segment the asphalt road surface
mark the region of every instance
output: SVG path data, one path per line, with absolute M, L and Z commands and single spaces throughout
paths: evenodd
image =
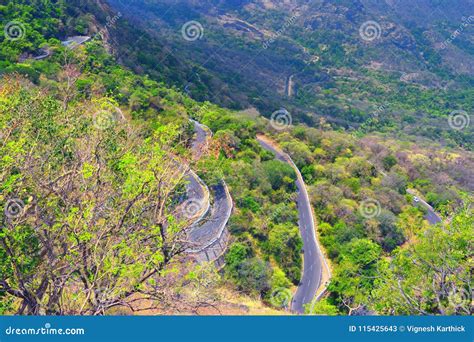
M 201 251 L 215 242 L 223 233 L 232 210 L 232 201 L 224 183 L 220 182 L 219 184 L 210 187 L 213 195 L 214 201 L 208 214 L 208 215 L 194 225 L 189 232 L 189 239 L 192 245 L 191 250 L 194 251 Z
M 291 75 L 287 78 L 285 90 L 286 94 L 288 97 L 292 97 L 293 95 L 293 88 L 294 84 L 293 79 L 294 75 L 295 74 Z
M 92 38 L 88 36 L 74 36 L 72 37 L 68 37 L 67 40 L 61 42 L 63 46 L 65 46 L 68 48 L 73 49 L 82 44 L 90 40 Z
M 199 262 L 212 261 L 219 257 L 226 248 L 226 242 L 228 235 L 225 227 L 230 217 L 232 210 L 232 200 L 224 180 L 209 188 L 213 196 L 213 204 L 207 214 L 195 223 L 191 228 L 188 235 L 191 245 L 188 252 L 195 254 L 196 258 Z M 208 137 L 211 133 L 209 129 L 205 126 L 196 121 L 190 120 L 194 123 L 195 134 L 192 146 L 193 155 L 195 159 L 199 159 L 204 151 L 206 147 Z M 187 184 L 192 187 L 193 181 Z
M 210 207 L 209 194 L 209 190 L 206 185 L 199 177 L 196 173 L 191 170 L 188 170 L 185 175 L 186 185 L 186 195 L 182 202 L 184 206 L 188 205 L 192 208 L 197 208 L 194 219 L 197 221 L 201 220 L 204 215 L 208 212 Z M 192 142 L 192 146 L 191 150 L 193 155 L 193 160 L 198 160 L 201 156 L 207 144 L 207 138 L 210 133 L 206 127 L 195 121 L 191 120 L 194 124 L 195 134 Z M 177 214 L 178 218 L 183 218 L 181 217 L 186 214 L 181 209 Z M 191 201 L 191 204 L 187 204 L 187 201 Z M 186 208 L 184 208 L 185 212 Z
M 192 145 L 193 158 L 196 160 L 200 159 L 200 158 L 207 147 L 207 139 L 210 134 L 211 134 L 208 128 L 205 126 L 194 120 L 190 120 L 194 125 L 195 135 L 193 140 Z
M 190 169 L 185 176 L 186 184 L 186 196 L 187 200 L 190 200 L 194 202 L 199 205 L 200 209 L 196 212 L 203 215 L 208 211 L 210 206 L 209 197 L 209 191 L 206 186 L 200 178 Z
M 304 182 L 300 173 L 288 155 L 277 150 L 272 146 L 257 137 L 257 139 L 263 148 L 275 154 L 276 158 L 293 166 L 297 172 L 297 179 L 296 183 L 298 190 L 297 203 L 299 214 L 299 228 L 303 241 L 304 257 L 303 276 L 291 303 L 291 310 L 297 313 L 304 313 L 304 304 L 310 303 L 313 300 L 320 285 L 322 276 L 322 257 L 316 241 L 315 230 L 313 215 L 308 195 Z
M 425 201 L 422 199 L 418 197 L 418 202 L 414 201 L 413 200 L 413 205 L 418 206 L 416 205 L 421 205 L 426 208 L 427 212 L 424 217 L 428 222 L 432 225 L 436 224 L 442 221 L 441 217 L 434 211 L 434 208 Z M 416 194 L 413 190 L 409 189 L 407 189 L 407 193 L 412 194 L 410 195 L 416 196 Z
M 186 176 L 187 183 L 186 186 L 186 193 L 188 199 L 194 200 L 202 205 L 204 210 L 204 206 L 206 207 L 205 212 L 207 212 L 209 208 L 209 191 L 203 181 L 199 178 L 197 174 L 191 170 L 190 170 Z M 195 135 L 192 144 L 192 152 L 194 160 L 199 160 L 203 153 L 207 143 L 207 139 L 209 132 L 206 127 L 196 121 L 192 120 L 191 121 L 194 125 Z

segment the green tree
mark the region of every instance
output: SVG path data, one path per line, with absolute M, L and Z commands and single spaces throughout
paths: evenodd
M 335 298 L 335 302 L 342 310 L 346 311 L 349 315 L 357 312 L 366 306 L 367 299 L 373 288 L 374 281 L 377 276 L 377 263 L 381 255 L 382 250 L 379 245 L 367 239 L 354 239 L 344 247 L 340 257 L 341 260 L 338 266 L 331 282 L 328 288 Z
M 397 160 L 394 156 L 390 155 L 386 155 L 382 160 L 382 163 L 385 170 L 388 171 L 394 166 L 397 164 Z
M 3 304 L 16 299 L 18 313 L 39 314 L 103 314 L 114 307 L 126 305 L 131 296 L 139 294 L 163 299 L 163 275 L 171 271 L 187 246 L 183 239 L 190 224 L 184 220 L 176 220 L 172 197 L 183 180 L 185 171 L 176 169 L 174 146 L 181 130 L 175 125 L 158 126 L 150 135 L 107 110 L 112 108 L 109 98 L 64 107 L 61 102 L 44 92 L 23 86 L 25 82 L 9 79 L 0 86 L 0 126 L 5 134 L 0 145 L 0 190 L 0 247 L 0 290 Z
M 313 304 L 314 303 L 309 303 L 305 305 L 305 312 L 309 314 L 317 315 L 334 316 L 339 315 L 340 313 L 337 307 L 333 304 L 326 298 L 320 300 Z
M 292 187 L 293 183 L 296 179 L 296 174 L 291 166 L 283 162 L 276 160 L 271 160 L 262 163 L 263 168 L 273 189 L 276 190 L 284 186 Z
M 406 248 L 400 248 L 394 251 L 391 261 L 381 261 L 379 267 L 380 274 L 375 283 L 372 307 L 378 312 L 385 314 L 407 315 L 432 314 L 450 315 L 454 314 L 473 315 L 472 299 L 472 271 L 473 245 L 474 237 L 473 233 L 474 219 L 471 208 L 467 207 L 454 216 L 449 224 L 442 224 L 427 227 L 417 233 L 417 242 L 410 245 Z
M 299 281 L 301 272 L 301 252 L 303 244 L 298 227 L 288 224 L 279 224 L 273 226 L 270 231 L 269 236 L 268 244 L 270 251 L 282 268 L 292 281 L 296 283 Z

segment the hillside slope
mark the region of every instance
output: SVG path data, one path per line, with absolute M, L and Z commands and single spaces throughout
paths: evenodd
M 323 118 L 308 126 L 297 122 L 306 117 L 279 110 L 280 119 L 267 120 L 254 111 L 233 111 L 209 102 L 193 100 L 194 87 L 175 87 L 187 69 L 195 66 L 186 52 L 173 51 L 173 57 L 157 62 L 162 56 L 151 51 L 169 51 L 168 41 L 157 37 L 155 29 L 142 36 L 144 28 L 111 9 L 105 1 L 17 0 L 0 3 L 4 34 L 0 35 L 0 312 L 10 314 L 234 314 L 287 313 L 290 300 L 300 282 L 304 263 L 296 197 L 295 170 L 263 149 L 256 138 L 260 132 L 273 138 L 291 158 L 303 176 L 318 225 L 318 234 L 335 270 L 324 299 L 305 308 L 309 314 L 473 314 L 471 306 L 473 154 L 455 145 L 470 146 L 471 126 L 446 126 L 446 111 L 469 104 L 471 88 L 439 96 L 438 90 L 422 90 L 417 86 L 401 88 L 408 97 L 400 100 L 386 88 L 387 105 L 405 103 L 403 121 L 370 126 L 365 122 L 357 132 L 346 132 L 344 121 L 368 113 L 350 108 L 337 112 L 342 98 L 361 104 L 335 88 L 324 89 L 319 104 L 332 110 L 327 116 L 341 123 L 335 131 Z M 185 238 L 191 225 L 180 210 L 187 186 L 185 171 L 190 166 L 210 188 L 224 178 L 235 203 L 227 227 L 230 237 L 224 266 L 219 273 L 214 264 L 198 264 L 187 252 L 190 243 Z M 193 162 L 193 125 L 191 119 L 198 120 L 214 133 L 204 154 Z M 199 13 L 220 15 L 242 10 L 241 1 L 203 1 L 196 9 Z M 423 197 L 442 218 L 442 224 L 430 226 L 425 219 L 424 207 L 416 205 L 412 191 Z M 245 1 L 246 6 L 260 6 L 256 12 L 272 17 L 284 10 L 271 1 L 255 2 Z M 421 126 L 430 134 L 430 139 L 397 137 L 401 122 L 404 129 Z M 227 17 L 226 30 L 245 29 L 251 35 L 258 35 L 257 23 L 235 22 Z M 384 77 L 369 73 L 370 82 L 378 82 L 379 88 L 364 88 L 365 97 L 377 96 L 385 88 Z M 187 12 L 174 19 L 187 19 L 193 12 L 179 1 L 174 10 Z M 201 76 L 205 84 L 226 88 L 224 75 L 217 74 L 220 84 Z M 239 41 L 212 34 L 210 38 L 233 44 Z M 301 92 L 295 75 L 294 100 Z M 235 72 L 232 64 L 222 65 L 222 71 Z M 355 8 L 350 3 L 331 9 Z M 415 118 L 408 115 L 415 107 L 419 112 Z M 212 95 L 204 86 L 201 95 Z M 123 65 L 134 61 L 133 70 Z M 249 91 L 242 82 L 240 92 Z M 381 122 L 384 109 L 377 110 Z M 289 1 L 285 7 L 301 3 Z
M 167 79 L 197 100 L 209 100 L 231 108 L 256 107 L 265 118 L 284 106 L 291 114 L 294 122 L 303 122 L 314 127 L 322 116 L 334 126 L 367 131 L 391 132 L 411 136 L 423 136 L 472 149 L 472 126 L 454 133 L 447 124 L 448 117 L 454 111 L 472 113 L 473 17 L 466 15 L 472 2 L 468 0 L 456 1 L 456 7 L 433 1 L 416 2 L 413 6 L 408 2 L 344 1 L 231 1 L 175 1 L 137 1 L 125 4 L 119 1 L 111 1 L 112 5 L 145 34 L 139 34 L 132 51 L 123 60 L 137 71 L 153 74 L 156 64 L 170 66 L 176 74 Z M 171 66 L 165 60 L 154 57 L 153 48 L 145 45 L 158 40 L 165 48 L 168 56 L 177 58 L 179 62 Z

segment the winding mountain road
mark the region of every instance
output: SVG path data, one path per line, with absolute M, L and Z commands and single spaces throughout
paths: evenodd
M 287 77 L 285 89 L 286 96 L 290 98 L 293 96 L 293 85 L 294 87 L 293 76 L 294 78 L 295 74 L 293 74 L 288 77 Z
M 225 228 L 232 210 L 232 201 L 225 183 L 222 182 L 210 188 L 213 195 L 214 202 L 208 215 L 194 225 L 190 230 L 188 237 L 193 246 L 187 252 L 194 254 L 196 258 L 199 262 L 206 262 L 216 260 L 225 250 L 228 235 Z
M 288 155 L 274 146 L 270 141 L 263 136 L 257 136 L 257 140 L 264 149 L 273 153 L 277 159 L 289 164 L 295 169 L 297 176 L 296 184 L 298 189 L 297 204 L 299 215 L 299 227 L 301 236 L 303 240 L 304 258 L 303 273 L 301 281 L 293 298 L 291 304 L 291 310 L 300 314 L 304 313 L 304 305 L 312 302 L 322 282 L 323 267 L 327 268 L 328 273 L 330 275 L 328 266 L 320 249 L 315 234 L 315 223 L 309 198 L 304 181 L 300 172 L 294 163 Z
M 233 206 L 231 197 L 225 182 L 222 180 L 217 184 L 210 187 L 210 192 L 213 197 L 213 203 L 210 209 L 206 211 L 206 214 L 194 223 L 191 227 L 188 234 L 188 238 L 190 242 L 190 246 L 187 252 L 193 255 L 198 262 L 206 262 L 215 261 L 223 254 L 226 249 L 229 235 L 226 229 L 226 225 L 230 217 Z M 208 138 L 212 132 L 205 126 L 196 121 L 190 120 L 194 123 L 195 135 L 192 145 L 193 159 L 198 160 L 206 149 Z
M 210 191 L 207 186 L 193 170 L 188 170 L 186 177 L 186 196 L 188 200 L 199 206 L 198 215 L 196 222 L 203 218 L 204 215 L 206 215 L 210 208 Z M 194 161 L 199 160 L 206 148 L 208 135 L 209 135 L 207 128 L 196 121 L 191 120 L 194 126 L 195 134 L 192 144 L 191 150 L 193 155 L 192 157 Z
M 323 267 L 326 268 L 329 280 L 331 276 L 330 270 L 318 244 L 315 233 L 315 223 L 309 198 L 304 181 L 300 172 L 289 155 L 277 148 L 269 139 L 262 135 L 258 135 L 257 140 L 264 149 L 274 154 L 277 159 L 283 162 L 290 164 L 294 169 L 297 175 L 296 184 L 298 189 L 297 204 L 299 215 L 299 228 L 303 240 L 304 256 L 303 276 L 295 294 L 291 302 L 291 310 L 300 314 L 304 313 L 304 305 L 312 302 L 316 295 L 321 285 L 323 274 Z M 422 199 L 418 197 L 418 201 L 414 201 L 414 205 L 421 204 L 428 210 L 425 218 L 429 223 L 433 225 L 443 221 L 440 217 L 434 210 L 432 206 Z M 407 192 L 415 196 L 417 194 L 412 190 L 407 188 Z M 316 299 L 325 291 L 321 291 Z
M 88 36 L 72 36 L 74 37 L 69 37 L 64 41 L 61 42 L 62 45 L 70 49 L 73 49 L 82 44 L 90 40 L 92 38 Z
M 420 204 L 426 208 L 427 212 L 424 217 L 431 225 L 438 224 L 436 223 L 442 222 L 442 218 L 437 214 L 432 206 L 422 199 L 414 189 L 406 188 L 406 192 L 411 195 L 418 199 L 418 202 L 414 199 L 412 203 L 412 205 L 417 206 Z M 375 167 L 378 173 L 379 173 L 386 178 L 387 174 L 373 163 L 369 161 L 370 164 Z
M 206 184 L 202 181 L 198 175 L 186 165 L 176 162 L 176 168 L 186 168 L 184 178 L 186 182 L 185 187 L 185 195 L 181 202 L 178 206 L 175 215 L 178 220 L 188 220 L 195 223 L 199 221 L 207 214 L 210 209 L 210 191 Z M 202 154 L 203 149 L 207 142 L 207 134 L 205 128 L 198 123 L 192 120 L 194 127 L 196 133 L 192 143 L 192 148 L 193 160 L 199 160 Z
M 190 121 L 193 123 L 194 127 L 195 135 L 193 140 L 191 150 L 192 148 L 193 158 L 195 160 L 199 160 L 206 149 L 207 151 L 208 139 L 211 133 L 208 127 L 196 121 L 191 119 Z
M 418 202 L 414 201 L 413 205 L 417 206 L 416 205 L 420 204 L 426 208 L 427 212 L 424 217 L 431 225 L 434 225 L 442 221 L 441 217 L 435 212 L 433 207 L 425 201 L 418 196 L 415 191 L 411 189 L 407 189 L 407 193 L 408 193 L 414 196 L 417 196 L 418 200 Z

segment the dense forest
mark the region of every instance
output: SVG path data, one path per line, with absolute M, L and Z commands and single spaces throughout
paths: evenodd
M 206 96 L 190 96 L 175 82 L 187 73 L 172 56 L 151 60 L 152 72 L 143 62 L 130 69 L 126 48 L 132 49 L 131 36 L 115 34 L 131 32 L 134 26 L 101 1 L 0 1 L 1 25 L 10 25 L 0 40 L 0 314 L 20 314 L 227 313 L 288 313 L 288 298 L 301 281 L 303 243 L 299 232 L 294 169 L 262 148 L 255 137 L 261 133 L 273 138 L 292 159 L 305 179 L 317 223 L 317 234 L 333 274 L 323 298 L 306 306 L 306 313 L 330 315 L 473 314 L 472 301 L 474 221 L 472 213 L 474 160 L 471 128 L 461 131 L 414 125 L 399 138 L 391 134 L 405 123 L 419 123 L 410 113 L 416 108 L 425 123 L 446 119 L 447 110 L 472 106 L 472 87 L 445 94 L 411 85 L 401 85 L 383 74 L 371 72 L 369 81 L 353 85 L 338 81 L 338 94 L 329 86 L 316 97 L 307 98 L 301 90 L 294 101 L 305 101 L 336 117 L 360 123 L 360 129 L 349 131 L 322 117 L 309 121 L 297 119 L 282 130 L 265 117 L 211 103 Z M 186 235 L 190 223 L 176 215 L 186 183 L 183 170 L 176 167 L 176 159 L 192 168 L 209 187 L 225 178 L 235 206 L 227 226 L 231 234 L 223 268 L 195 262 L 186 252 Z M 358 121 L 370 110 L 346 108 L 340 98 L 353 91 L 376 94 L 377 104 L 389 103 L 404 113 L 401 121 L 374 117 Z M 209 149 L 198 162 L 191 159 L 193 129 L 189 119 L 197 120 L 212 130 Z M 425 219 L 426 209 L 416 203 L 414 194 L 424 198 L 440 216 L 443 222 L 431 224 Z M 139 57 L 141 62 L 150 59 L 150 51 L 163 51 L 165 46 L 145 35 L 146 48 Z M 86 35 L 92 39 L 72 49 L 63 43 L 68 37 Z M 399 88 L 386 91 L 380 89 L 393 82 Z M 246 309 L 234 303 L 246 302 Z
M 392 3 L 398 13 L 384 3 L 378 5 L 372 1 L 243 1 L 237 5 L 224 1 L 153 1 L 111 2 L 112 6 L 123 13 L 135 25 L 134 32 L 139 32 L 140 39 L 126 43 L 122 37 L 130 37 L 126 25 L 117 28 L 121 60 L 136 72 L 148 74 L 157 79 L 164 79 L 182 89 L 200 101 L 209 100 L 229 108 L 244 109 L 253 105 L 265 118 L 282 106 L 292 113 L 293 121 L 315 126 L 323 116 L 333 127 L 362 132 L 383 132 L 387 134 L 424 137 L 473 150 L 473 126 L 455 131 L 445 124 L 454 111 L 473 112 L 472 27 L 472 17 L 461 17 L 451 12 L 454 6 L 460 13 L 469 13 L 470 9 L 466 2 L 456 0 L 453 6 L 441 2 L 431 5 L 437 9 L 423 9 L 433 22 L 425 23 L 420 10 L 406 11 L 413 6 L 408 0 Z M 198 22 L 202 37 L 190 42 L 183 39 L 181 29 L 184 22 Z M 358 35 L 361 23 L 374 20 L 378 23 L 375 27 L 376 39 L 367 41 Z M 450 34 L 460 27 L 464 30 L 449 44 Z M 290 76 L 293 84 L 291 97 L 286 93 Z M 161 64 L 157 69 L 156 58 Z

